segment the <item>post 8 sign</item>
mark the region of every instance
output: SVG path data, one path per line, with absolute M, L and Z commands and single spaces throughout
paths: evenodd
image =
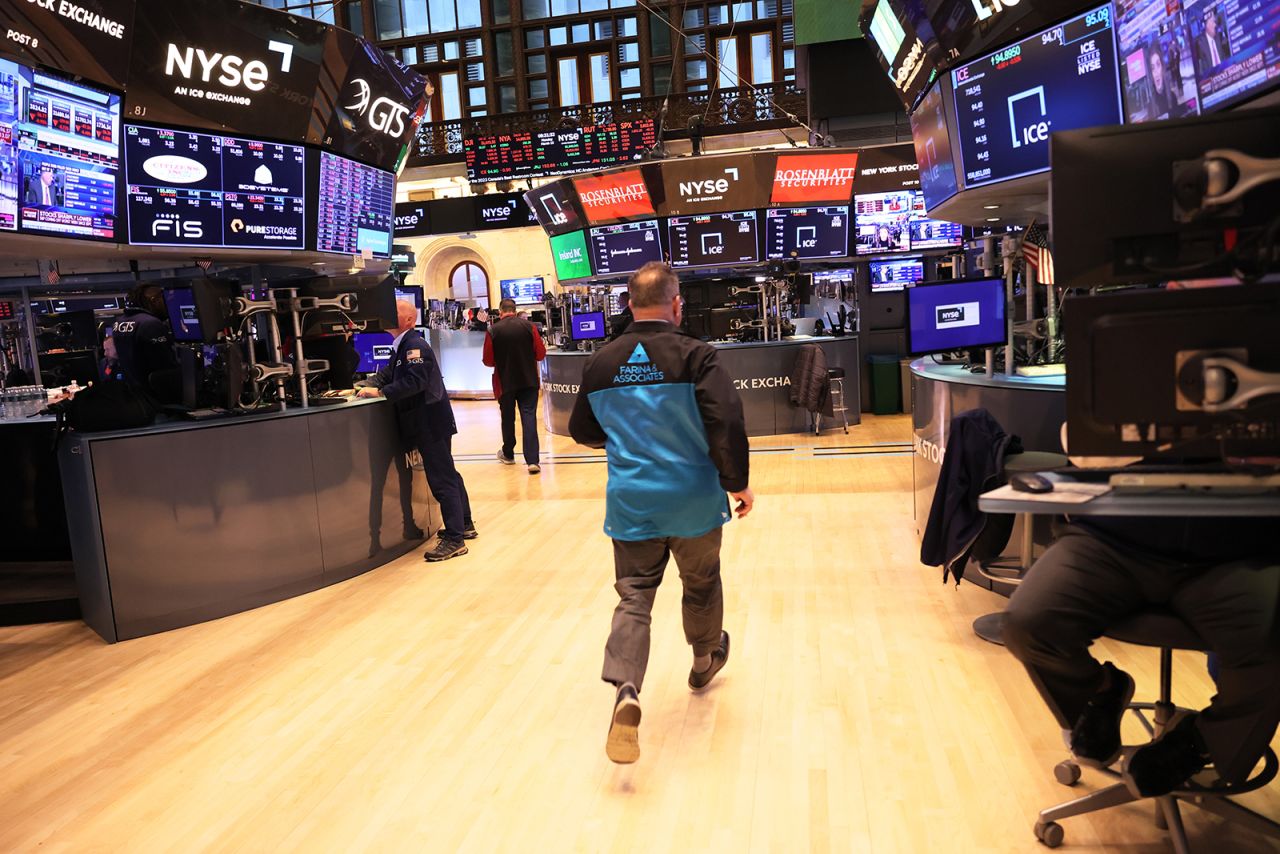
M 852 199 L 859 155 L 855 152 L 778 156 L 772 189 L 771 204 L 775 206 L 806 204 L 824 204 L 847 203 Z

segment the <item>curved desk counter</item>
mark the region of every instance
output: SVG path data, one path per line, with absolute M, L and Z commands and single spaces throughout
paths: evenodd
M 405 537 L 406 516 L 428 533 L 439 527 L 439 513 L 422 479 L 405 467 L 392 406 L 382 399 L 197 422 L 173 422 L 135 430 L 67 436 L 60 448 L 59 458 L 80 605 L 84 621 L 109 642 L 170 630 L 293 597 L 358 575 L 401 556 L 420 544 Z
M 803 433 L 811 430 L 810 415 L 806 410 L 793 407 L 790 402 L 791 374 L 801 346 L 815 343 L 825 351 L 828 368 L 845 369 L 844 390 L 850 426 L 859 422 L 859 390 L 860 362 L 857 336 L 839 337 L 794 338 L 776 342 L 715 344 L 721 363 L 731 375 L 743 401 L 747 433 L 751 436 Z M 545 397 L 544 418 L 548 431 L 557 435 L 569 435 L 568 423 L 582 380 L 584 366 L 590 353 L 574 351 L 549 351 L 541 369 Z
M 974 374 L 957 365 L 940 365 L 925 357 L 911 364 L 911 384 L 914 452 L 913 459 L 913 481 L 916 531 L 918 540 L 922 539 L 946 446 L 949 423 L 954 415 L 975 408 L 986 408 L 1008 433 L 1019 436 L 1026 450 L 1061 453 L 1060 430 L 1066 419 L 1065 376 L 1026 377 Z M 1016 532 L 1010 541 L 1017 542 Z

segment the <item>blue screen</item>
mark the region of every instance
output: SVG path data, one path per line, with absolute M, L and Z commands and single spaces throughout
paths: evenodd
M 921 282 L 924 277 L 924 265 L 922 260 L 895 260 L 897 261 L 870 262 L 870 288 L 872 292 L 878 292 L 902 290 L 909 284 Z
M 168 316 L 175 340 L 188 342 L 203 341 L 203 336 L 192 291 L 188 288 L 164 289 L 163 293 Z
M 393 345 L 394 337 L 388 332 L 374 332 L 372 333 L 358 333 L 353 336 L 353 344 L 359 357 L 357 372 L 369 374 L 375 373 L 391 361 L 394 354 Z
M 605 325 L 605 314 L 600 312 L 573 315 L 571 334 L 573 340 L 596 340 L 606 338 Z
M 1068 21 L 951 72 L 955 99 L 960 155 L 965 186 L 973 187 L 1044 171 L 1049 167 L 1049 139 L 1051 132 L 1121 123 L 1118 66 L 1109 4 Z
M 907 291 L 908 347 L 911 353 L 919 355 L 1000 344 L 1006 340 L 1005 284 L 1000 278 L 914 286 Z

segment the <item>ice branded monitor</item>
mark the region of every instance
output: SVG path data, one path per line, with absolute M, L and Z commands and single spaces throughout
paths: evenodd
M 120 97 L 0 58 L 0 232 L 20 231 L 29 234 L 109 241 L 120 239 L 117 224 L 117 180 L 120 151 Z
M 129 243 L 141 245 L 253 249 L 306 250 L 305 150 L 303 146 L 126 124 L 124 131 Z
M 907 291 L 908 350 L 915 355 L 994 346 L 1004 343 L 1007 336 L 1005 284 L 1002 279 L 994 278 L 912 286 Z
M 659 226 L 656 220 L 641 221 L 596 227 L 589 230 L 589 244 L 592 262 L 597 276 L 628 274 L 637 270 L 647 262 L 663 260 Z
M 849 254 L 850 208 L 846 205 L 790 208 L 772 208 L 764 211 L 765 253 L 767 259 L 820 259 L 845 257 Z
M 318 251 L 353 256 L 369 254 L 376 258 L 390 258 L 395 216 L 395 179 L 393 174 L 328 152 L 321 152 L 319 156 L 319 172 L 316 237 Z
M 757 214 L 754 210 L 724 213 L 671 217 L 668 221 L 668 231 L 671 266 L 677 268 L 719 266 L 757 262 L 759 258 Z
M 954 196 L 959 190 L 950 132 L 947 120 L 947 80 L 945 74 L 928 92 L 911 115 L 912 136 L 921 190 L 926 207 L 932 209 Z
M 950 72 L 955 104 L 959 150 L 964 184 L 970 188 L 1041 172 L 1049 168 L 1049 137 L 1054 131 L 1113 124 L 1121 120 L 1118 71 L 1111 8 L 1109 3 Z
M 584 216 L 581 210 L 574 187 L 570 181 L 555 181 L 526 192 L 524 197 L 538 222 L 549 235 L 558 235 L 584 228 Z

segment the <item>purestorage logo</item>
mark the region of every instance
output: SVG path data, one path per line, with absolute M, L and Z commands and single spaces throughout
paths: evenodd
M 942 306 L 938 306 L 936 310 L 936 328 L 940 330 L 976 326 L 980 324 L 980 304 L 976 302 Z

